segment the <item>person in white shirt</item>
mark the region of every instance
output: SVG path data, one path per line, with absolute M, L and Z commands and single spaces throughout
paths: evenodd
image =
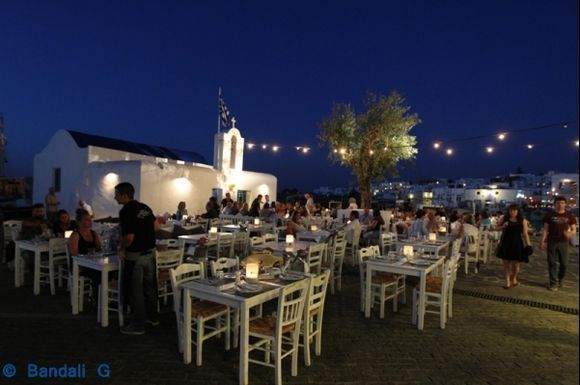
M 304 196 L 306 200 L 306 202 L 305 207 L 308 214 L 309 215 L 314 215 L 315 209 L 314 201 L 312 197 L 309 193 L 305 193 Z
M 425 215 L 425 211 L 419 209 L 416 213 L 416 219 L 412 224 L 408 231 L 408 237 L 420 237 L 427 236 L 429 232 L 424 219 Z
M 345 238 L 348 243 L 352 245 L 357 233 L 360 238 L 361 229 L 361 225 L 359 221 L 359 211 L 351 211 L 350 215 L 349 222 L 345 227 Z

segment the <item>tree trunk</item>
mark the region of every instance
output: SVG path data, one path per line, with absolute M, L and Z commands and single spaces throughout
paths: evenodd
M 370 179 L 364 178 L 359 178 L 359 189 L 361 197 L 361 203 L 360 208 L 371 208 L 371 184 Z

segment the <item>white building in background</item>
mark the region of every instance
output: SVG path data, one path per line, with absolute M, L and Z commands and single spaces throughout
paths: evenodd
M 277 179 L 273 175 L 243 170 L 244 140 L 236 127 L 228 131 L 216 134 L 214 138 L 214 164 L 209 166 L 203 157 L 195 152 L 170 149 L 163 147 L 147 145 L 66 130 L 57 131 L 47 145 L 34 159 L 33 202 L 43 202 L 49 187 L 55 187 L 62 208 L 74 213 L 80 199 L 87 201 L 93 208 L 96 218 L 117 217 L 120 208 L 114 199 L 114 186 L 121 182 L 131 182 L 136 188 L 136 199 L 149 205 L 156 214 L 175 213 L 179 201 L 185 201 L 189 214 L 201 214 L 205 212 L 205 205 L 212 194 L 219 200 L 229 191 L 233 199 L 250 202 L 259 194 L 277 197 Z

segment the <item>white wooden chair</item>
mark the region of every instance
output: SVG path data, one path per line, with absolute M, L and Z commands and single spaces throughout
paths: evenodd
M 217 257 L 218 258 L 224 257 L 228 258 L 232 258 L 234 255 L 234 235 L 230 233 L 218 233 Z
M 305 301 L 311 280 L 302 280 L 279 289 L 279 294 L 277 310 L 277 317 L 269 316 L 251 320 L 249 326 L 249 337 L 256 340 L 250 343 L 248 349 L 249 354 L 253 351 L 257 350 L 262 352 L 261 359 L 250 357 L 249 362 L 275 368 L 275 385 L 282 385 L 282 359 L 290 355 L 292 356 L 291 376 L 297 376 L 298 370 L 299 339 Z M 271 355 L 273 355 L 274 363 L 271 363 Z
M 17 238 L 17 234 L 20 232 L 21 228 L 22 221 L 11 220 L 3 221 L 4 246 L 5 250 L 7 245 L 11 242 L 15 241 Z M 3 258 L 2 263 L 6 263 L 6 252 L 2 252 Z
M 239 261 L 238 257 L 232 258 L 221 257 L 214 261 L 210 261 L 210 269 L 212 277 L 216 277 L 220 271 L 223 272 L 230 272 L 234 270 L 239 270 Z
M 342 269 L 346 248 L 346 240 L 343 239 L 338 241 L 335 240 L 332 250 L 330 254 L 330 265 L 331 269 L 330 286 L 331 294 L 335 294 L 335 288 L 339 291 L 341 291 L 341 285 Z
M 366 270 L 366 261 L 374 257 L 374 251 L 372 247 L 368 247 L 362 248 L 358 251 L 360 273 L 361 311 L 365 312 L 365 296 L 366 280 L 371 278 L 371 307 L 378 302 L 380 306 L 380 319 L 384 318 L 386 300 L 393 300 L 393 311 L 397 312 L 397 304 L 398 294 L 397 290 L 398 280 L 397 276 L 390 274 L 376 274 L 371 277 L 367 277 Z
M 463 252 L 464 269 L 466 276 L 469 272 L 469 263 L 474 263 L 474 272 L 478 274 L 478 265 L 477 265 L 479 253 L 478 251 L 479 243 L 479 236 L 469 235 L 465 235 L 464 254 Z
M 62 280 L 66 278 L 62 272 L 66 270 L 67 257 L 68 251 L 67 244 L 67 240 L 63 238 L 53 238 L 49 240 L 48 253 L 48 259 L 41 257 L 39 269 L 40 271 L 39 279 L 41 283 L 47 283 L 50 287 L 51 295 L 56 295 L 55 280 L 58 279 L 60 288 L 62 285 Z
M 170 276 L 169 270 L 178 266 L 183 262 L 183 254 L 181 248 L 176 250 L 169 250 L 161 251 L 155 250 L 156 270 L 157 274 L 158 294 L 158 301 L 163 300 L 166 305 L 168 297 L 172 296 Z
M 249 243 L 249 232 L 241 231 L 234 234 L 234 255 L 242 259 L 248 255 Z
M 354 231 L 352 240 L 352 244 L 347 242 L 346 255 L 348 255 L 351 259 L 352 266 L 355 266 L 358 262 L 359 261 L 358 254 L 359 246 L 361 231 Z
M 191 341 L 196 347 L 196 365 L 201 367 L 202 363 L 203 342 L 212 337 L 220 335 L 222 333 L 226 333 L 225 344 L 226 351 L 230 349 L 230 325 L 229 308 L 224 305 L 204 300 L 199 300 L 192 303 L 191 318 L 192 316 L 192 331 L 196 338 Z M 181 288 L 182 284 L 193 280 L 202 278 L 202 272 L 203 264 L 198 264 L 187 263 L 170 270 L 171 283 L 174 295 L 174 301 L 173 301 L 177 324 L 179 351 L 183 352 L 184 347 L 183 332 L 182 291 Z M 215 326 L 208 325 L 207 321 L 215 321 Z
M 253 253 L 254 251 L 254 247 L 257 246 L 262 245 L 265 243 L 263 237 L 257 236 L 255 236 L 250 238 L 250 252 Z
M 456 273 L 458 262 L 458 256 L 454 255 L 445 264 L 443 277 L 439 282 L 435 281 L 426 281 L 425 304 L 424 314 L 431 313 L 439 314 L 440 318 L 440 328 L 445 329 L 448 314 L 452 314 L 452 295 L 454 283 L 454 278 Z M 417 323 L 420 291 L 419 290 L 419 284 L 413 289 L 413 298 L 412 321 L 413 325 Z M 437 310 L 432 310 L 433 306 Z
M 320 243 L 318 244 L 313 244 L 309 247 L 306 262 L 310 273 L 320 274 L 322 266 L 322 260 L 324 256 L 326 249 L 326 243 Z
M 311 366 L 310 347 L 310 343 L 314 338 L 315 348 L 315 356 L 321 355 L 322 331 L 325 299 L 331 271 L 327 269 L 320 274 L 312 278 L 308 292 L 304 308 L 304 315 L 302 331 L 304 350 L 304 357 L 306 366 Z
M 397 237 L 396 233 L 385 232 L 380 234 L 380 246 L 382 255 L 387 255 L 389 251 L 390 251 L 395 247 L 397 239 Z
M 122 278 L 123 264 L 122 260 L 119 260 L 118 272 L 117 278 L 113 279 L 108 282 L 108 311 L 117 313 L 118 317 L 118 323 L 121 328 L 124 324 L 124 310 L 122 292 Z M 101 302 L 101 283 L 98 288 L 97 315 L 97 321 L 100 322 L 101 320 L 102 305 Z

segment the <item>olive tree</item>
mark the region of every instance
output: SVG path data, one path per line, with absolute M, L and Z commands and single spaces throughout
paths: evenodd
M 322 121 L 320 139 L 322 145 L 329 145 L 329 158 L 335 163 L 339 163 L 351 168 L 358 181 L 362 207 L 371 207 L 371 183 L 380 178 L 398 176 L 397 164 L 401 161 L 409 161 L 414 159 L 417 153 L 415 136 L 410 135 L 410 131 L 421 122 L 417 114 L 410 112 L 411 107 L 405 104 L 405 99 L 395 91 L 386 96 L 368 92 L 364 102 L 365 111 L 357 114 L 350 104 L 334 104 L 330 115 Z

